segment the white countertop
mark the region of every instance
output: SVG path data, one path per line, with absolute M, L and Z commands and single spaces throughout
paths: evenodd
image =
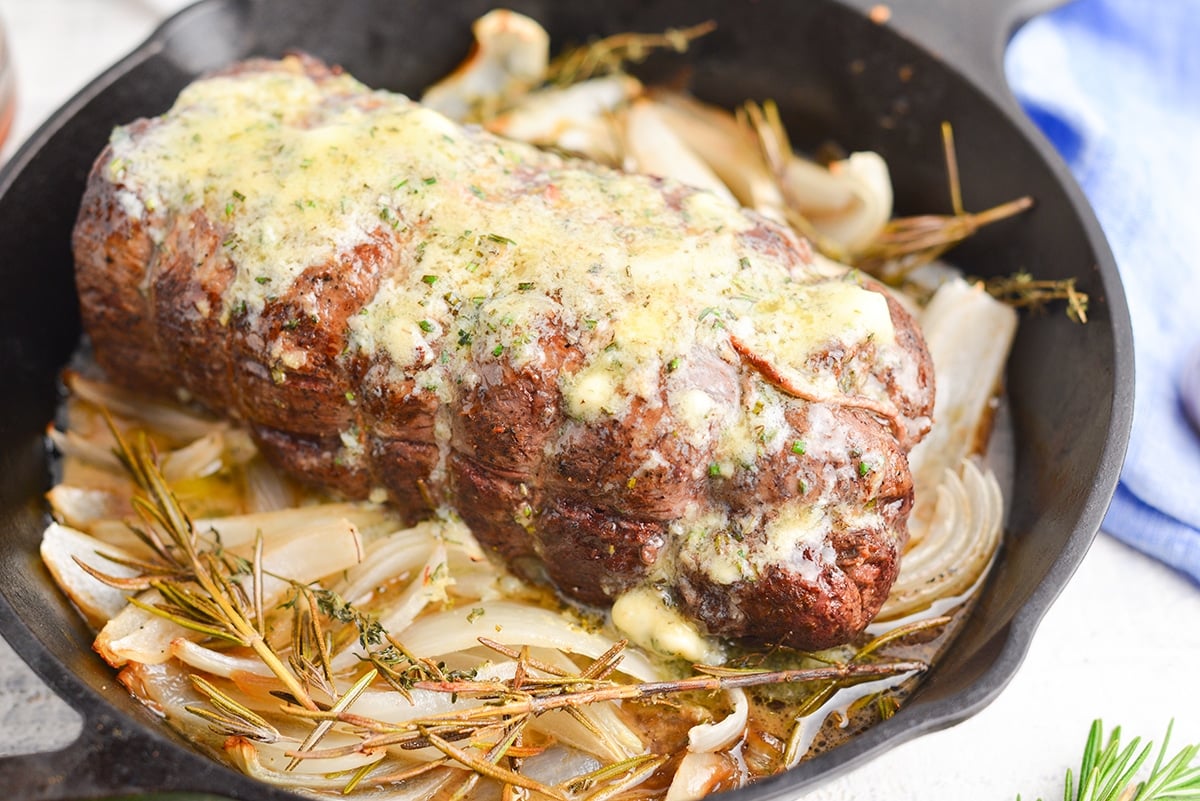
M 1121 724 L 1126 735 L 1160 740 L 1170 718 L 1177 719 L 1173 744 L 1200 742 L 1200 693 L 1196 684 L 1200 659 L 1200 586 L 1101 533 L 1078 572 L 1044 620 L 1027 659 L 1014 680 L 992 705 L 959 726 L 901 745 L 867 765 L 804 796 L 813 801 L 849 801 L 885 798 L 900 801 L 999 798 L 1061 798 L 1065 769 L 1078 770 L 1078 759 L 1091 721 L 1099 716 L 1109 725 Z M 50 113 L 101 70 L 137 45 L 168 12 L 185 4 L 177 0 L 0 0 L 0 17 L 5 21 L 18 75 L 18 107 L 11 140 L 0 153 L 0 161 L 8 156 Z M 79 726 L 74 714 L 39 682 L 12 651 L 0 640 L 0 754 L 61 747 L 71 742 Z M 10 732 L 20 729 L 25 734 L 19 744 Z

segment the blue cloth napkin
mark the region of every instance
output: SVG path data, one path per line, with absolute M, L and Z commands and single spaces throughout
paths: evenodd
M 1182 410 L 1179 391 L 1182 369 L 1200 343 L 1200 45 L 1200 3 L 1195 0 L 1078 0 L 1029 22 L 1012 41 L 1006 55 L 1007 77 L 1020 102 L 1060 151 L 1091 202 L 1114 251 L 1127 296 L 1134 332 L 1136 365 L 1135 408 L 1130 446 L 1116 494 L 1102 529 L 1200 581 L 1200 442 Z

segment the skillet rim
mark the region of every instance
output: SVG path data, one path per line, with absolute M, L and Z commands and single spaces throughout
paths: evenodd
M 796 768 L 725 795 L 736 799 L 774 798 L 832 778 L 875 756 L 881 749 L 966 720 L 992 701 L 1012 679 L 1027 652 L 1039 622 L 1081 561 L 1098 529 L 1115 489 L 1132 422 L 1133 380 L 1132 330 L 1119 275 L 1100 227 L 1065 165 L 1004 89 L 985 86 L 934 55 L 948 74 L 982 94 L 1034 149 L 1064 191 L 1092 249 L 1110 318 L 1114 363 L 1112 414 L 1093 485 L 1063 550 L 1059 552 L 1046 575 L 1003 630 L 1005 645 L 987 671 L 965 692 L 914 708 L 906 707 L 907 713 L 876 725 L 847 744 Z M 117 83 L 139 64 L 167 49 L 170 37 L 194 14 L 218 12 L 225 7 L 250 5 L 253 0 L 202 0 L 165 20 L 145 41 L 81 89 L 30 136 L 0 173 L 0 197 L 7 194 L 16 178 L 57 132 L 106 89 Z M 0 603 L 10 614 L 0 615 L 0 628 L 19 655 L 60 694 L 116 716 L 118 722 L 135 727 L 156 741 L 202 760 L 207 758 L 116 710 L 83 679 L 62 664 L 12 610 L 6 595 Z M 929 45 L 898 30 L 894 33 L 926 53 Z M 853 0 L 833 0 L 858 16 L 863 13 Z M 264 796 L 263 785 L 248 779 L 250 792 Z M 283 791 L 281 798 L 298 797 Z

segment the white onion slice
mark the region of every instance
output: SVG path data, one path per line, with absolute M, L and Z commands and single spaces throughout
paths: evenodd
M 362 563 L 347 571 L 342 581 L 332 588 L 347 601 L 357 604 L 365 600 L 381 586 L 402 576 L 427 560 L 431 551 L 439 541 L 437 534 L 441 524 L 434 522 L 426 522 L 409 529 L 397 531 L 368 545 L 365 558 Z
M 883 622 L 906 616 L 927 607 L 939 598 L 958 596 L 976 583 L 991 563 L 1001 538 L 1003 507 L 998 483 L 991 472 L 982 470 L 972 459 L 963 461 L 959 474 L 949 470 L 938 491 L 935 514 L 924 539 L 909 549 L 902 559 L 899 575 L 876 620 Z
M 333 526 L 273 545 L 263 551 L 263 594 L 265 606 L 271 607 L 282 601 L 291 588 L 291 583 L 274 576 L 286 576 L 302 584 L 315 581 L 331 573 L 347 569 L 361 560 L 362 544 L 356 528 L 347 521 L 343 520 Z M 199 636 L 173 622 L 133 605 L 128 605 L 106 623 L 94 642 L 94 647 L 110 665 L 119 666 L 132 661 L 154 664 L 169 659 L 171 642 L 180 637 L 191 639 Z M 138 597 L 143 603 L 153 605 L 163 601 L 157 590 L 149 590 Z
M 533 91 L 523 96 L 499 115 L 485 122 L 488 130 L 503 136 L 539 146 L 551 146 L 612 166 L 620 165 L 620 142 L 612 114 L 642 91 L 641 83 L 629 75 L 611 75 L 585 81 L 565 87 L 554 87 Z
M 590 728 L 565 711 L 551 711 L 536 718 L 530 724 L 532 728 L 554 737 L 559 742 L 572 748 L 592 754 L 612 762 L 619 762 L 646 753 L 646 747 L 641 738 L 623 719 L 615 702 L 588 704 L 575 711 L 589 722 Z M 532 654 L 543 663 L 554 666 L 570 674 L 577 672 L 578 668 L 562 651 L 538 648 L 531 650 Z
M 222 456 L 225 449 L 224 437 L 218 432 L 211 432 L 181 448 L 169 452 L 160 460 L 160 467 L 163 477 L 170 483 L 206 477 L 215 474 L 224 466 Z
M 948 469 L 956 472 L 963 460 L 976 450 L 981 426 L 991 420 L 991 404 L 1000 385 L 1017 322 L 1016 311 L 992 298 L 980 286 L 972 286 L 959 278 L 943 283 L 922 313 L 919 321 L 934 364 L 937 391 L 934 410 L 935 424 L 928 434 L 908 455 L 914 484 L 915 502 L 909 521 L 910 538 L 914 544 L 921 540 L 933 516 L 933 493 Z
M 53 522 L 44 532 L 40 548 L 41 557 L 57 583 L 91 622 L 99 624 L 115 616 L 127 605 L 126 592 L 104 583 L 82 569 L 75 558 L 105 574 L 120 578 L 130 578 L 138 575 L 138 571 L 104 558 L 130 559 L 135 557 L 128 552 L 94 538 L 83 532 Z
M 425 616 L 403 631 L 392 633 L 412 652 L 432 657 L 477 646 L 480 637 L 515 646 L 525 645 L 554 648 L 595 658 L 609 650 L 613 641 L 604 635 L 587 631 L 562 613 L 508 601 L 490 601 L 481 603 L 474 609 L 456 609 Z M 620 671 L 643 681 L 657 680 L 664 677 L 639 651 L 626 651 L 619 667 Z
M 850 253 L 858 252 L 871 243 L 891 218 L 893 194 L 887 163 L 876 152 L 853 152 L 847 159 L 831 163 L 827 172 L 851 194 L 851 201 L 841 209 L 829 213 L 803 209 L 814 227 L 825 236 L 839 243 Z
M 434 541 L 432 549 L 426 551 L 427 557 L 423 566 L 394 603 L 379 612 L 378 622 L 386 632 L 399 632 L 405 630 L 430 603 L 446 600 L 446 587 L 452 580 L 446 565 L 446 549 L 443 543 Z M 333 660 L 333 669 L 339 672 L 352 669 L 365 654 L 361 643 L 355 639 L 350 647 L 336 655 Z M 415 654 L 424 654 L 418 649 Z
M 755 137 L 726 110 L 703 103 L 683 94 L 667 91 L 655 91 L 653 97 L 658 116 L 721 180 L 741 205 L 751 208 L 779 222 L 784 222 L 784 200 L 774 177 L 768 168 Z
M 743 736 L 748 722 L 749 702 L 744 690 L 736 688 L 726 692 L 734 703 L 734 710 L 719 722 L 696 724 L 688 731 L 689 751 L 696 752 L 713 752 L 722 750 L 731 746 Z
M 227 422 L 203 416 L 176 405 L 149 399 L 143 394 L 123 389 L 108 383 L 85 378 L 77 373 L 69 372 L 64 375 L 64 382 L 74 396 L 118 416 L 136 420 L 140 426 L 148 428 L 181 442 L 190 442 L 217 431 L 229 430 L 230 426 Z
M 272 512 L 282 510 L 296 505 L 296 498 L 291 486 L 281 473 L 262 459 L 252 459 L 244 467 L 244 478 L 247 500 L 247 511 L 253 513 Z
M 64 484 L 58 484 L 45 495 L 55 517 L 70 527 L 81 530 L 87 530 L 95 523 L 106 519 L 119 518 L 132 513 L 129 497 L 104 489 L 74 487 Z
M 236 656 L 202 646 L 188 639 L 181 637 L 172 641 L 169 646 L 170 656 L 191 667 L 216 676 L 230 678 L 236 673 L 247 673 L 260 676 L 273 676 L 271 670 L 256 656 Z
M 915 674 L 915 672 L 907 672 L 838 689 L 828 700 L 812 713 L 798 720 L 794 731 L 790 739 L 787 768 L 795 767 L 808 752 L 816 735 L 830 714 L 840 712 L 843 728 L 849 721 L 848 711 L 850 706 L 860 699 L 883 691 L 899 684 Z
M 395 518 L 383 505 L 367 503 L 330 503 L 263 512 L 194 520 L 194 528 L 201 536 L 214 538 L 224 548 L 240 551 L 253 546 L 256 537 L 260 532 L 268 545 L 278 540 L 303 538 L 348 523 L 357 529 L 365 542 L 369 542 L 382 534 L 395 530 Z M 330 574 L 342 568 L 332 568 L 322 575 Z
M 626 170 L 672 179 L 684 184 L 709 191 L 736 206 L 737 202 L 731 192 L 702 159 L 687 146 L 662 119 L 656 105 L 645 98 L 631 102 L 622 118 L 622 131 Z
M 549 62 L 549 35 L 535 20 L 507 9 L 496 9 L 476 20 L 472 27 L 477 44 L 468 59 L 458 65 L 452 73 L 426 90 L 420 100 L 423 105 L 457 121 L 474 119 L 482 106 L 504 106 L 507 100 L 520 94 L 541 81 Z
M 61 431 L 51 427 L 47 432 L 47 436 L 62 456 L 69 458 L 75 458 L 89 464 L 124 476 L 124 468 L 113 452 L 111 439 L 100 442 L 81 436 L 73 431 Z
M 705 752 L 690 752 L 681 760 L 665 797 L 665 801 L 695 801 L 709 794 L 720 784 L 739 770 L 731 757 L 725 754 L 703 751 Z
M 232 763 L 249 776 L 274 785 L 299 789 L 341 791 L 350 781 L 349 775 L 339 775 L 343 771 L 352 771 L 381 760 L 387 755 L 385 750 L 336 758 L 303 760 L 293 770 L 283 770 L 290 760 L 283 752 L 296 747 L 296 743 L 278 744 L 255 743 L 242 737 L 231 737 L 226 740 L 224 748 Z M 337 745 L 337 737 L 331 733 L 322 740 L 322 745 L 330 747 Z

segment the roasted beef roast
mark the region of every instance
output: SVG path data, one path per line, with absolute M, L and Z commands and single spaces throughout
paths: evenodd
M 356 498 L 385 496 L 413 520 L 451 509 L 511 569 L 587 605 L 607 605 L 630 589 L 651 587 L 707 633 L 814 649 L 846 641 L 862 630 L 880 607 L 897 572 L 913 492 L 906 452 L 929 428 L 934 385 L 930 359 L 910 316 L 880 285 L 818 258 L 789 230 L 704 192 L 652 177 L 624 174 L 461 127 L 399 95 L 373 90 L 309 58 L 247 61 L 189 86 L 166 115 L 118 127 L 91 173 L 73 239 L 83 320 L 97 360 L 112 380 L 131 388 L 188 399 L 245 422 L 270 460 L 297 476 Z

